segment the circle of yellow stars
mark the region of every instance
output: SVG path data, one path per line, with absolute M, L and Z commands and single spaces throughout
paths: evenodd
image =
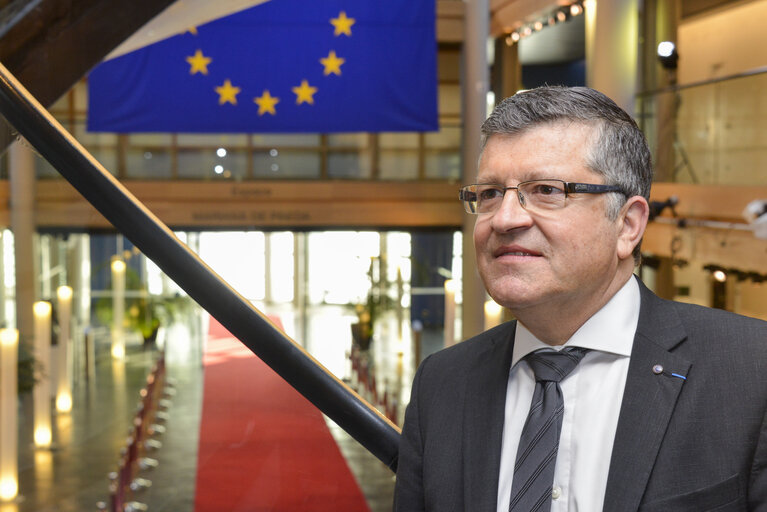
M 218 96 L 218 105 L 228 104 L 237 105 L 237 95 L 241 93 L 241 88 L 234 85 L 226 78 L 223 84 L 214 88 Z M 205 56 L 201 50 L 197 49 L 194 55 L 186 57 L 186 62 L 190 65 L 189 71 L 190 75 L 200 74 L 208 76 L 208 67 L 214 60 L 210 57 Z M 345 59 L 338 56 L 334 50 L 330 50 L 327 56 L 319 59 L 319 63 L 323 66 L 323 76 L 335 75 L 342 76 L 341 66 L 345 63 Z M 309 84 L 304 78 L 299 85 L 291 88 L 292 92 L 296 95 L 296 105 L 306 104 L 313 105 L 318 88 Z M 265 89 L 260 96 L 254 98 L 253 102 L 258 105 L 258 115 L 262 116 L 266 114 L 276 115 L 276 106 L 280 101 L 279 97 L 272 96 L 269 90 Z M 334 37 L 343 36 L 351 37 L 352 33 L 351 27 L 355 24 L 356 20 L 348 17 L 345 11 L 340 11 L 338 16 L 329 20 L 330 24 L 334 27 Z M 186 31 L 197 36 L 197 31 L 194 26 Z

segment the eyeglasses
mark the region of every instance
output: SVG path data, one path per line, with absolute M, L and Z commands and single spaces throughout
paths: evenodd
M 516 190 L 519 203 L 525 210 L 535 212 L 561 209 L 565 206 L 568 195 L 576 193 L 599 194 L 611 192 L 617 192 L 627 195 L 620 187 L 611 185 L 572 183 L 554 179 L 547 179 L 543 180 L 533 180 L 522 182 L 514 187 L 507 187 L 497 184 L 475 184 L 462 187 L 459 192 L 459 199 L 463 202 L 465 210 L 472 214 L 494 213 L 501 206 L 506 190 Z

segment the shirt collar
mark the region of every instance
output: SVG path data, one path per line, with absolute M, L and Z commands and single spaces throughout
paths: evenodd
M 559 350 L 568 346 L 576 346 L 626 357 L 630 356 L 638 321 L 640 305 L 640 290 L 636 279 L 632 277 L 603 307 L 583 324 L 564 345 L 553 347 L 537 339 L 522 323 L 518 321 L 515 336 L 512 359 L 512 367 L 527 354 L 542 349 L 550 349 Z

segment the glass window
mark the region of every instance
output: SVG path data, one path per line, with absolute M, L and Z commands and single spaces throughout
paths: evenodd
M 268 151 L 255 151 L 253 154 L 254 176 L 258 178 L 318 178 L 320 174 L 320 168 L 321 162 L 319 152 L 279 150 L 274 148 Z
M 360 152 L 332 152 L 328 154 L 328 175 L 332 178 L 342 178 L 369 179 L 372 177 L 371 158 L 369 151 L 362 151 Z
M 227 149 L 234 148 L 243 148 L 247 147 L 247 135 L 241 134 L 177 134 L 177 142 L 179 146 L 192 147 L 201 147 L 216 148 L 223 147 Z
M 363 148 L 368 146 L 369 140 L 369 135 L 366 133 L 339 133 L 337 134 L 331 134 L 327 136 L 327 144 L 331 147 L 356 147 Z
M 400 149 L 404 148 L 415 149 L 419 148 L 419 133 L 403 132 L 401 133 L 380 133 L 378 137 L 379 147 L 384 149 L 393 148 Z
M 137 147 L 131 147 L 126 153 L 126 164 L 125 177 L 130 178 L 138 178 L 161 179 L 171 177 L 171 158 L 168 148 L 160 147 L 149 149 L 144 149 Z
M 178 172 L 178 178 L 188 178 L 241 179 L 247 175 L 247 157 L 244 151 L 228 151 L 224 154 L 218 152 L 214 149 L 195 150 L 189 149 L 178 150 L 177 158 Z
M 294 297 L 294 240 L 293 233 L 289 232 L 274 232 L 269 234 L 270 252 L 270 283 L 271 281 L 270 297 L 271 301 L 284 303 L 291 302 Z
M 202 232 L 200 236 L 200 257 L 219 275 L 245 298 L 252 301 L 265 300 L 265 235 L 261 232 Z
M 317 147 L 320 143 L 320 136 L 316 134 L 279 134 L 271 135 L 257 134 L 252 136 L 252 142 L 253 146 L 258 148 L 265 147 L 269 148 L 292 147 Z
M 383 180 L 414 180 L 418 178 L 418 150 L 381 150 L 379 156 L 380 178 Z
M 425 156 L 425 177 L 428 179 L 441 179 L 460 180 L 461 174 L 461 159 L 459 151 L 457 149 L 454 151 L 427 152 Z

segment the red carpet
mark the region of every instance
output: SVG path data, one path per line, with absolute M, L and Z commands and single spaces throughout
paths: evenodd
M 346 512 L 369 511 L 365 499 L 318 410 L 279 377 L 211 317 L 210 337 L 204 358 L 205 376 L 195 501 L 195 512 L 279 511 Z

